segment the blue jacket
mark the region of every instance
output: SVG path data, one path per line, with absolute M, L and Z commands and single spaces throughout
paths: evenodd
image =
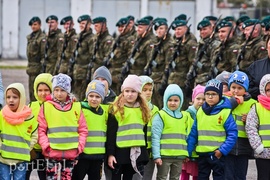
M 224 128 L 226 132 L 226 139 L 224 143 L 218 148 L 222 154 L 226 156 L 232 149 L 236 142 L 238 134 L 237 127 L 232 115 L 230 114 L 227 120 L 224 125 Z M 195 147 L 198 142 L 198 135 L 197 124 L 197 120 L 195 120 L 190 133 L 187 140 L 188 146 L 188 151 L 190 156 Z M 222 100 L 215 106 L 213 108 L 210 113 L 210 115 L 217 114 L 225 108 L 230 108 L 231 110 L 231 104 L 228 98 L 224 97 L 222 97 Z M 204 109 L 207 105 L 206 101 L 201 108 L 203 108 L 204 113 L 205 111 Z M 208 153 L 212 154 L 215 152 L 210 152 Z M 201 117 L 197 117 L 198 120 Z M 198 155 L 203 155 L 201 154 L 200 154 Z

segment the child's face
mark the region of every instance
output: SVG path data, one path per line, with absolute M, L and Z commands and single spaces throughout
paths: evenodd
M 53 91 L 53 94 L 56 99 L 62 102 L 65 102 L 68 96 L 68 93 L 66 91 L 59 87 L 55 87 Z
M 90 107 L 97 108 L 100 104 L 102 100 L 101 96 L 98 94 L 94 92 L 90 92 L 87 97 L 87 100 Z
M 123 96 L 127 103 L 131 105 L 133 105 L 136 101 L 138 97 L 139 93 L 134 90 L 135 89 L 129 88 L 125 88 L 123 92 Z
M 217 104 L 219 101 L 219 94 L 214 91 L 207 91 L 205 94 L 205 101 L 207 102 L 209 106 L 213 106 Z
M 244 95 L 246 91 L 245 91 L 244 87 L 235 83 L 232 83 L 230 87 L 230 90 L 233 95 L 242 96 Z
M 11 111 L 16 112 L 19 106 L 20 102 L 20 97 L 16 94 L 13 93 L 11 89 L 9 89 L 8 91 L 7 89 L 6 96 L 6 103 L 10 109 Z
M 270 97 L 270 83 L 267 83 L 266 87 L 265 88 L 265 93 L 267 97 Z M 269 40 L 269 42 L 270 42 L 270 41 Z
M 50 89 L 46 84 L 42 83 L 38 85 L 37 89 L 37 93 L 38 97 L 42 100 L 43 103 L 46 99 L 46 95 L 47 96 L 51 93 Z
M 222 83 L 223 85 L 223 93 L 228 92 L 229 91 L 228 84 L 226 83 Z
M 194 101 L 194 103 L 193 104 L 196 109 L 200 109 L 198 108 L 201 107 L 205 100 L 205 97 L 203 93 L 198 94 L 195 98 Z
M 180 105 L 180 98 L 177 96 L 172 96 L 168 99 L 167 104 L 168 108 L 173 111 L 178 109 L 178 108 Z
M 141 93 L 143 97 L 145 97 L 147 101 L 150 101 L 152 96 L 153 91 L 152 88 L 153 88 L 152 84 L 145 84 L 143 88 Z

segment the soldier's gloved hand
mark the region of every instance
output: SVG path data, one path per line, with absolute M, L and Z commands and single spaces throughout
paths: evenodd
M 187 80 L 185 83 L 184 93 L 187 98 L 191 98 L 192 94 L 192 88 L 189 82 Z
M 165 91 L 167 87 L 167 82 L 166 81 L 162 81 L 160 86 L 158 90 L 159 94 L 162 96 L 163 96 Z

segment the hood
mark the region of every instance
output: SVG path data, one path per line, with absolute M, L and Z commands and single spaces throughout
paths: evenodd
M 266 96 L 266 94 L 265 90 L 266 86 L 270 81 L 270 74 L 267 74 L 263 76 L 260 82 L 259 88 L 260 92 L 261 95 Z
M 34 95 L 37 101 L 39 101 L 39 103 L 42 103 L 42 100 L 38 97 L 37 93 L 37 89 L 39 84 L 42 83 L 46 84 L 50 89 L 52 93 L 52 75 L 48 73 L 41 73 L 43 74 L 39 74 L 35 79 L 34 84 Z
M 11 84 L 6 88 L 5 93 L 5 99 L 6 101 L 6 96 L 7 90 L 11 89 L 12 88 L 17 89 L 19 91 L 20 95 L 20 100 L 18 108 L 16 112 L 21 112 L 26 104 L 26 96 L 25 89 L 23 85 L 24 84 L 18 83 L 13 83 Z M 7 102 L 6 103 L 7 105 Z

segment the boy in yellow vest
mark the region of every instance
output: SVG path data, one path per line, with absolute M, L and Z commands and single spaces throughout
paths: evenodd
M 237 137 L 237 127 L 235 122 L 231 113 L 231 105 L 230 101 L 226 97 L 222 97 L 223 85 L 219 80 L 213 79 L 208 81 L 204 92 L 205 98 L 205 102 L 202 106 L 198 111 L 196 115 L 196 120 L 195 120 L 188 138 L 187 140 L 188 144 L 188 150 L 190 158 L 196 145 L 196 152 L 199 156 L 198 161 L 198 179 L 209 179 L 212 170 L 213 172 L 213 179 L 224 179 L 224 174 L 225 156 L 230 152 L 234 145 L 236 141 Z

